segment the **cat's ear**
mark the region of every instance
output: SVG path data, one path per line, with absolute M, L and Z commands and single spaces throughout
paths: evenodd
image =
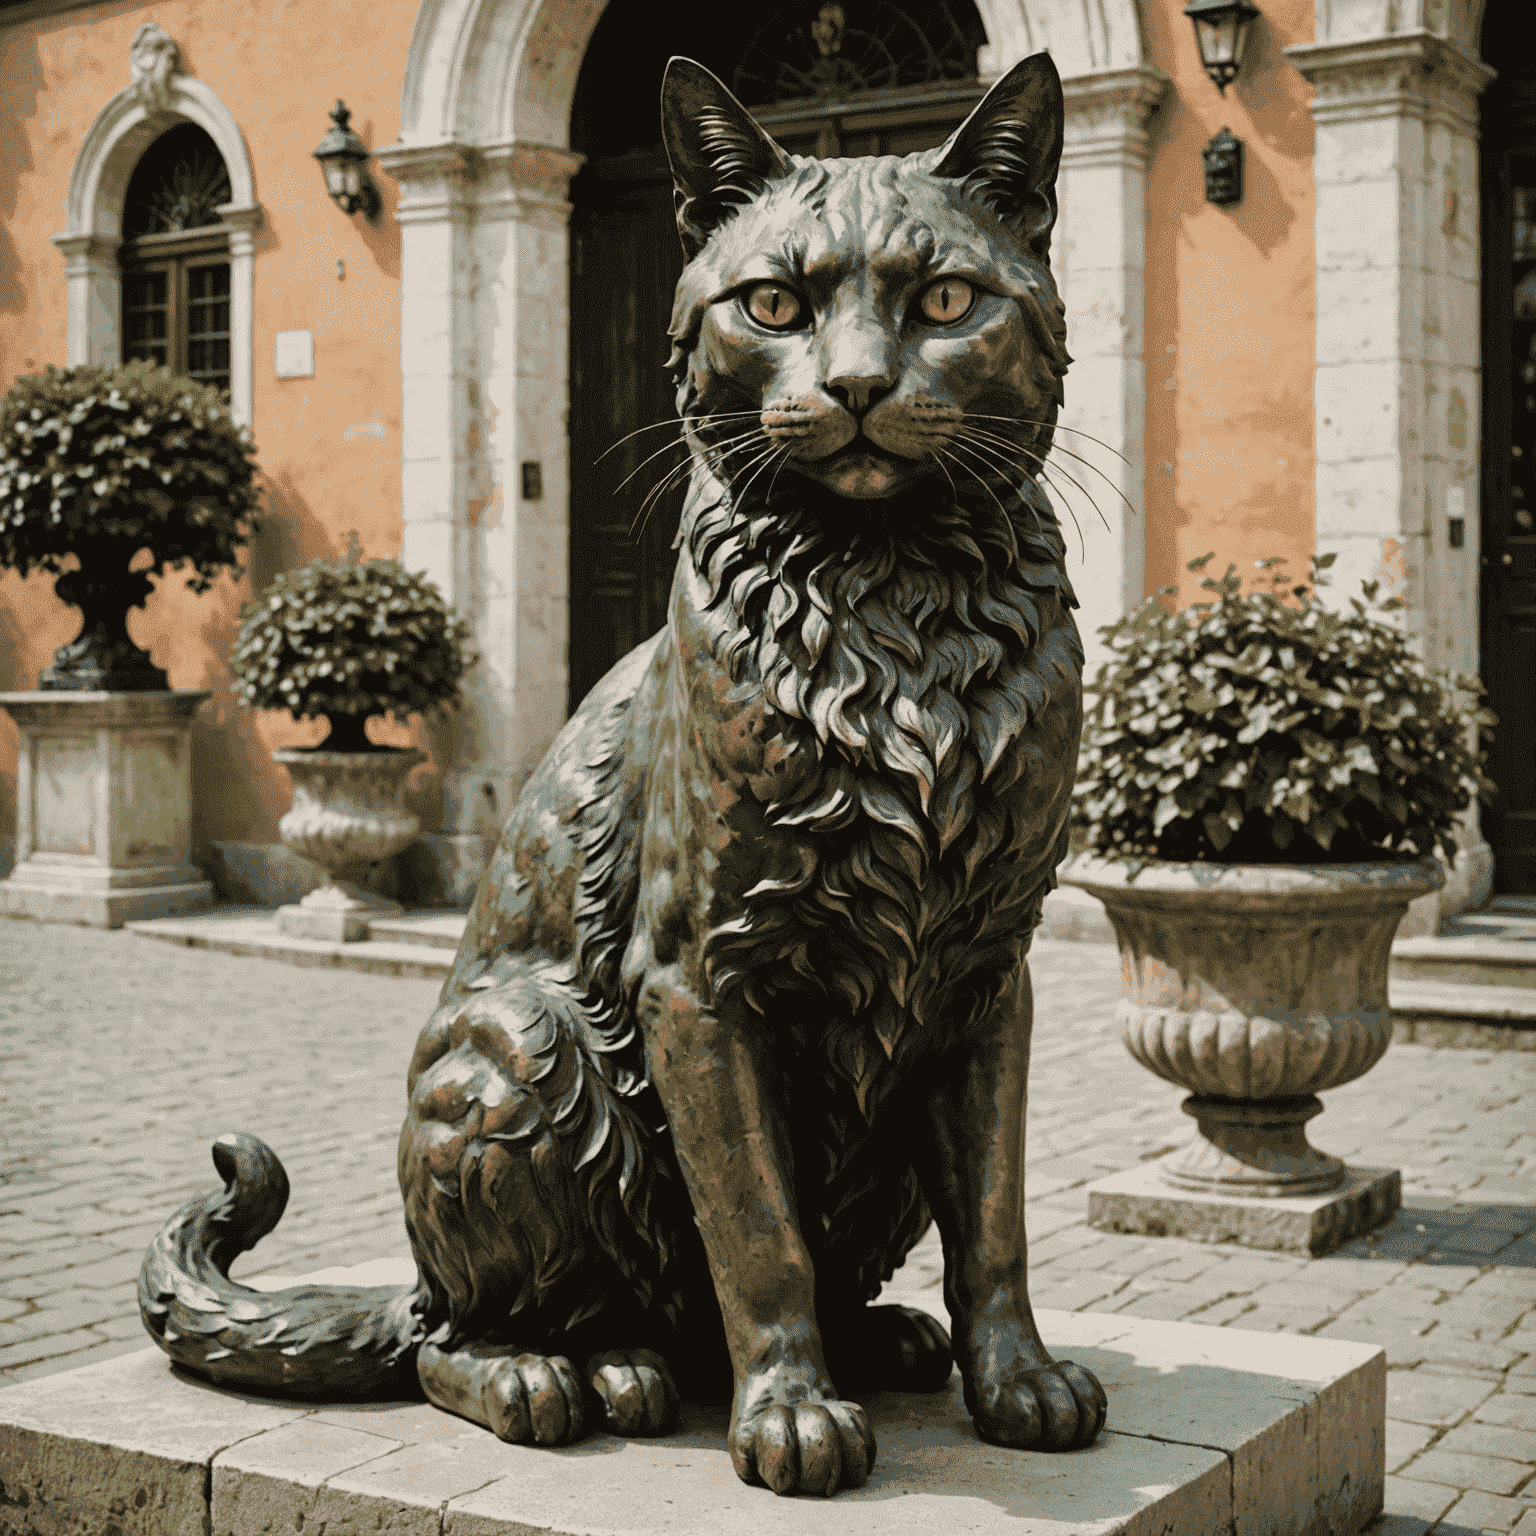
M 1064 103 L 1059 73 L 1048 53 L 1041 52 L 1024 59 L 1003 76 L 939 152 L 933 175 L 969 180 L 1002 219 L 1020 232 L 1033 254 L 1047 261 L 1051 231 L 1057 215 L 1055 184 L 1063 142 Z
M 673 173 L 678 229 L 690 260 L 702 247 L 712 230 L 739 206 L 758 197 L 770 180 L 790 175 L 795 168 L 787 155 L 762 129 L 719 79 L 689 58 L 672 57 L 664 74 L 661 99 L 663 139 Z

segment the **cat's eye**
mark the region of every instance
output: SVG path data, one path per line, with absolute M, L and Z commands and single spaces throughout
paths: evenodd
M 920 299 L 921 312 L 928 321 L 937 324 L 952 324 L 965 317 L 973 306 L 974 290 L 969 283 L 957 278 L 943 278 L 930 285 Z
M 799 299 L 789 290 L 781 285 L 772 283 L 759 283 L 746 294 L 746 307 L 751 317 L 760 324 L 771 329 L 787 329 L 800 318 L 801 306 Z

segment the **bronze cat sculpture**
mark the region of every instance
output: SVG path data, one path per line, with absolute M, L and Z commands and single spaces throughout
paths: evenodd
M 1060 857 L 1080 727 L 1082 658 L 1059 526 L 1036 477 L 1050 447 L 1066 361 L 1062 309 L 1046 262 L 1063 125 L 1059 77 L 1043 53 L 1014 67 L 942 148 L 905 158 L 791 159 L 702 66 L 674 59 L 663 84 L 663 120 L 688 264 L 677 289 L 671 361 L 693 466 L 666 629 L 618 664 L 569 721 L 512 812 L 447 982 L 412 1059 L 398 1168 L 418 1280 L 413 1288 L 251 1291 L 226 1279 L 230 1260 L 276 1224 L 288 1187 L 274 1154 L 251 1136 L 222 1137 L 213 1150 L 227 1185 L 178 1212 L 145 1257 L 139 1292 L 145 1324 L 175 1361 L 220 1383 L 305 1397 L 376 1396 L 413 1390 L 513 1441 L 563 1444 L 601 1417 L 619 1435 L 666 1431 L 681 1395 L 731 1401 L 729 1449 L 739 1476 L 781 1492 L 830 1493 L 866 1480 L 876 1448 L 858 1393 L 939 1390 L 951 1374 L 951 1340 L 925 1313 L 871 1303 L 931 1221 L 941 1229 L 954 1358 L 978 1433 L 1002 1445 L 1062 1450 L 1091 1444 L 1104 1423 L 1106 1398 L 1090 1372 L 1045 1351 L 1027 1299 L 1022 1127 L 1033 1011 L 1025 954 Z

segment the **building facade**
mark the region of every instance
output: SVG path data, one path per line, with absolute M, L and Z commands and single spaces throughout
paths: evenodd
M 1370 578 L 1406 600 L 1405 623 L 1436 663 L 1487 672 L 1500 714 L 1500 807 L 1462 861 L 1461 893 L 1536 887 L 1536 792 L 1528 754 L 1536 541 L 1520 518 L 1536 386 L 1521 283 L 1536 266 L 1536 110 L 1526 114 L 1511 1 L 1415 0 L 1260 0 L 1239 75 L 1222 95 L 1204 72 L 1181 0 L 929 0 L 791 4 L 761 20 L 706 19 L 616 0 L 378 0 L 365 23 L 333 0 L 271 9 L 189 0 L 26 0 L 0 8 L 0 381 L 50 364 L 148 355 L 211 369 L 257 437 L 267 509 L 244 575 L 196 599 L 168 576 L 133 627 L 176 686 L 214 689 L 193 741 L 198 842 L 270 841 L 289 792 L 269 750 L 322 732 L 234 706 L 224 664 L 242 604 L 278 571 L 360 544 L 429 572 L 474 626 L 481 655 L 467 709 L 449 723 L 379 732 L 431 752 L 411 794 L 430 826 L 489 837 L 578 696 L 613 656 L 652 628 L 667 577 L 675 497 L 643 498 L 671 466 L 664 429 L 601 456 L 629 432 L 665 420 L 666 299 L 680 264 L 654 117 L 661 62 L 683 52 L 717 70 L 796 153 L 902 153 L 942 139 L 1004 68 L 1045 47 L 1062 71 L 1068 112 L 1053 265 L 1067 306 L 1072 365 L 1054 473 L 1088 634 L 1167 583 L 1191 597 L 1186 562 L 1213 549 L 1220 563 L 1336 552 L 1335 594 Z M 26 687 L 76 623 L 45 580 L 0 576 L 0 687 Z M 378 217 L 347 216 L 329 201 L 312 152 L 336 98 L 347 99 L 383 198 Z M 1223 128 L 1243 145 L 1242 200 L 1208 202 L 1203 153 Z M 143 212 L 155 166 L 206 194 L 192 223 Z M 13 770 L 14 742 L 0 720 L 0 781 Z

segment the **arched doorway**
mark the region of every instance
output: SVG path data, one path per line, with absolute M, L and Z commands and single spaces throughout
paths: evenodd
M 1536 710 L 1532 706 L 1532 680 L 1536 675 L 1536 62 L 1521 41 L 1530 16 L 1523 6 L 1493 6 L 1485 24 L 1481 52 L 1501 70 L 1483 96 L 1480 180 L 1482 199 L 1482 334 L 1483 420 L 1481 508 L 1481 672 L 1500 722 L 1491 742 L 1489 768 L 1500 794 L 1484 816 L 1484 831 L 1495 853 L 1495 889 L 1511 893 L 1536 893 Z
M 620 657 L 663 624 L 675 557 L 672 546 L 686 483 L 683 448 L 666 446 L 677 437 L 671 386 L 665 371 L 672 294 L 684 263 L 673 220 L 671 179 L 658 131 L 658 88 L 668 56 L 684 52 L 719 74 L 793 154 L 824 155 L 909 154 L 941 143 L 981 97 L 976 56 L 988 39 L 971 0 L 845 0 L 798 0 L 775 13 L 717 11 L 711 21 L 671 31 L 656 26 L 656 13 L 624 3 L 611 5 L 595 29 L 575 90 L 571 146 L 588 157 L 571 186 L 571 556 L 569 686 L 572 708 Z
M 569 145 L 573 100 L 597 25 L 609 14 L 640 13 L 637 29 L 660 28 L 660 38 L 617 58 L 617 89 L 633 89 L 633 110 L 609 115 L 641 126 L 655 123 L 661 66 L 673 50 L 694 54 L 733 82 L 736 57 L 713 52 L 705 32 L 731 18 L 694 19 L 682 40 L 665 31 L 665 13 L 629 0 L 426 0 L 419 13 L 403 83 L 400 142 L 377 150 L 378 164 L 401 183 L 397 212 L 402 238 L 403 559 L 427 572 L 473 625 L 483 660 L 468 680 L 468 706 L 455 717 L 445 756 L 447 830 L 489 835 L 566 718 L 580 625 L 593 619 L 590 600 L 572 612 L 570 590 L 585 579 L 586 549 L 572 550 L 571 528 L 588 500 L 604 502 L 627 470 L 607 462 L 595 497 L 572 486 L 573 460 L 591 460 L 623 433 L 604 432 L 596 449 L 572 444 L 567 324 L 573 312 L 568 267 L 569 186 L 581 163 Z M 1054 260 L 1073 331 L 1079 336 L 1067 422 L 1108 444 L 1102 468 L 1128 498 L 1142 496 L 1144 169 L 1148 119 L 1168 82 L 1146 59 L 1137 0 L 1103 0 L 1087 9 L 1050 0 L 973 0 L 988 39 L 976 63 L 988 79 L 1044 46 L 1062 71 L 1068 109 Z M 1083 593 L 1085 634 L 1142 597 L 1142 522 L 1104 498 L 1107 529 L 1084 529 L 1096 580 Z M 880 123 L 873 88 L 832 116 L 843 148 L 856 151 L 859 133 L 898 133 L 918 93 Z M 793 146 L 793 123 L 809 120 L 803 144 L 813 150 L 827 115 L 782 103 L 759 114 Z M 654 251 L 677 250 L 671 227 Z M 607 518 L 628 539 L 628 522 Z

